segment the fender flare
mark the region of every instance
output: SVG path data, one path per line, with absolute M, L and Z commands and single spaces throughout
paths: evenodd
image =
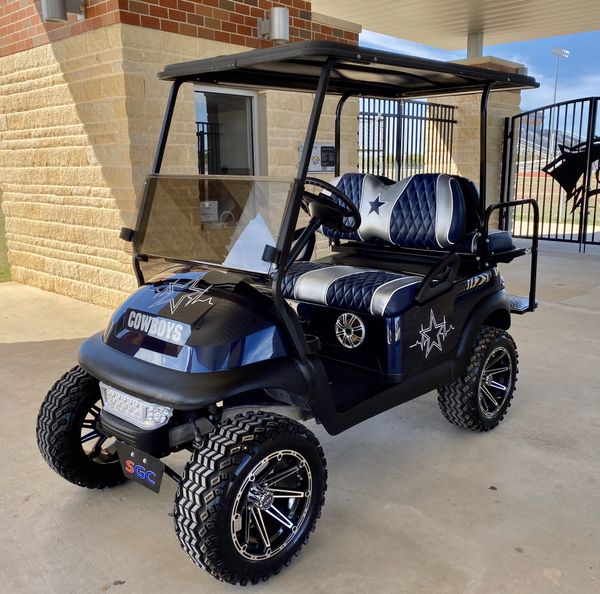
M 454 362 L 452 365 L 452 374 L 453 380 L 462 376 L 468 364 L 475 339 L 479 331 L 486 321 L 491 319 L 496 320 L 496 325 L 501 328 L 506 330 L 510 328 L 510 309 L 507 295 L 504 289 L 486 297 L 477 304 L 465 324 L 456 350 Z

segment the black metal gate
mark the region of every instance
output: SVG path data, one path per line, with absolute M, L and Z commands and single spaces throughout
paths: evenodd
M 599 162 L 600 154 L 600 138 L 598 134 L 598 97 L 561 102 L 519 114 L 505 121 L 503 177 L 503 201 L 534 198 L 538 203 L 540 212 L 539 238 L 546 240 L 576 242 L 584 250 L 586 244 L 600 244 L 600 213 L 598 209 L 598 196 L 600 192 Z M 506 211 L 500 226 L 512 232 L 515 237 L 531 237 L 533 218 L 530 207 L 521 206 Z
M 453 127 L 455 123 L 453 106 L 421 101 L 373 99 L 361 99 L 359 117 L 359 171 L 384 176 L 398 180 L 416 173 L 437 172 L 451 173 L 452 159 Z

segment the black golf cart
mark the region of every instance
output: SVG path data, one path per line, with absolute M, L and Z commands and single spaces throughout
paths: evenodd
M 178 482 L 174 516 L 178 540 L 191 559 L 219 580 L 240 584 L 255 583 L 279 572 L 304 546 L 320 515 L 326 487 L 325 457 L 317 439 L 300 421 L 313 418 L 332 435 L 436 388 L 442 414 L 453 424 L 476 431 L 489 431 L 503 419 L 514 393 L 518 361 L 515 343 L 507 332 L 513 315 L 536 309 L 537 208 L 532 200 L 536 231 L 531 248 L 516 248 L 508 232 L 489 229 L 492 213 L 529 200 L 485 206 L 486 106 L 490 91 L 535 87 L 533 78 L 331 43 L 309 42 L 168 66 L 159 77 L 173 82 L 152 171 L 146 182 L 135 229 L 123 229 L 122 238 L 131 243 L 139 290 L 118 307 L 105 331 L 86 340 L 79 351 L 79 364 L 55 383 L 42 404 L 37 426 L 38 445 L 48 464 L 65 479 L 86 488 L 112 487 L 130 478 L 158 492 L 163 472 Z M 160 172 L 181 87 L 200 84 L 310 92 L 315 95 L 296 177 L 292 179 L 247 176 L 173 175 Z M 420 174 L 398 180 L 340 170 L 341 113 L 349 97 L 403 98 L 481 92 L 481 175 L 478 191 L 471 181 L 445 172 Z M 335 126 L 335 178 L 328 182 L 306 176 L 326 94 L 339 97 Z M 531 254 L 531 281 L 529 297 L 508 296 L 496 265 Z M 186 448 L 192 455 L 181 477 L 160 459 Z M 316 235 L 328 237 L 329 256 L 315 260 L 313 256 Z

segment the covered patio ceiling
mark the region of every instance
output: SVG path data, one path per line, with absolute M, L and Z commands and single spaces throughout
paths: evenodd
M 469 35 L 483 34 L 483 44 L 489 45 L 534 39 L 600 29 L 600 13 L 599 0 L 384 0 L 365 3 L 365 0 L 312 0 L 312 7 L 314 11 L 357 23 L 366 29 L 449 50 L 466 48 Z

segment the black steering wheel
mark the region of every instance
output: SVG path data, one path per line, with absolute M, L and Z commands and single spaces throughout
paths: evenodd
M 308 184 L 319 187 L 330 193 L 330 195 L 322 193 L 316 194 L 304 189 L 301 204 L 302 210 L 312 217 L 320 220 L 321 224 L 340 232 L 349 233 L 356 231 L 360 227 L 361 221 L 361 216 L 357 207 L 349 197 L 335 186 L 329 183 L 314 177 L 306 177 L 305 184 Z M 343 206 L 333 199 L 334 196 L 343 203 Z M 349 218 L 353 221 L 349 225 L 345 220 Z

